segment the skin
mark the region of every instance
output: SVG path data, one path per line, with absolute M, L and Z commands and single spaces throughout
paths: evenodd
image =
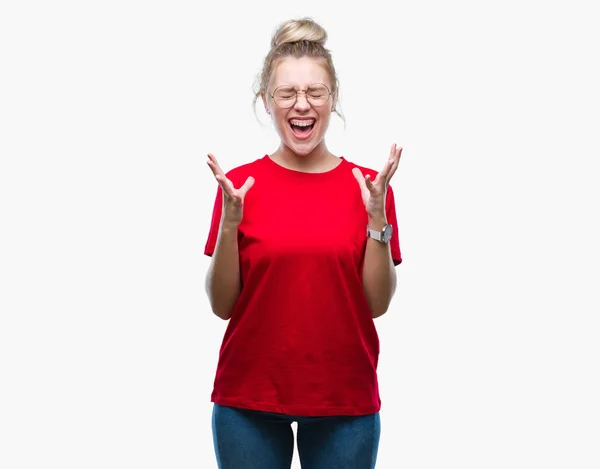
M 363 271 L 363 287 L 373 318 L 379 317 L 387 311 L 396 289 L 397 278 L 391 254 L 390 245 L 382 243 L 369 237 L 367 241 Z M 368 217 L 368 226 L 372 229 L 381 231 L 387 222 L 385 207 L 385 203 L 388 185 L 399 164 L 402 148 L 393 143 L 383 169 L 377 175 L 372 182 L 368 174 L 365 178 L 357 167 L 352 172 L 358 182 Z
M 274 103 L 269 94 L 279 85 L 291 85 L 298 90 L 303 90 L 315 83 L 325 83 L 331 90 L 331 82 L 322 61 L 318 59 L 287 57 L 280 62 L 270 77 L 267 93 L 262 94 L 265 109 L 270 115 L 281 142 L 279 149 L 270 156 L 276 163 L 293 170 L 316 173 L 331 170 L 340 163 L 340 158 L 334 155 L 327 149 L 324 138 L 335 103 L 335 96 L 323 105 L 315 107 L 308 102 L 303 93 L 299 93 L 296 103 L 290 109 L 282 109 Z M 213 312 L 219 317 L 225 320 L 230 318 L 241 289 L 237 229 L 243 218 L 244 198 L 255 182 L 250 176 L 240 188 L 235 188 L 219 165 L 214 155 L 208 154 L 208 165 L 222 189 L 223 197 L 223 212 L 217 242 L 206 277 L 205 286 Z M 383 315 L 387 310 L 396 288 L 397 279 L 389 245 L 368 237 L 363 270 L 363 287 L 373 318 Z M 390 181 L 398 166 L 402 149 L 394 143 L 383 168 L 373 181 L 368 175 L 364 177 L 358 168 L 352 169 L 367 212 L 369 227 L 380 231 L 387 222 L 385 207 L 386 194 Z M 295 138 L 289 125 L 289 119 L 296 117 L 311 117 L 317 120 L 310 138 L 303 140 Z
M 335 104 L 335 97 L 331 98 L 326 104 L 316 107 L 310 104 L 303 93 L 299 94 L 294 106 L 288 109 L 280 108 L 269 95 L 278 87 L 282 85 L 291 85 L 297 90 L 305 90 L 309 86 L 315 83 L 322 83 L 332 89 L 328 73 L 322 61 L 305 57 L 300 58 L 288 57 L 280 62 L 271 76 L 267 89 L 267 93 L 263 92 L 262 97 L 266 112 L 271 116 L 273 124 L 281 140 L 281 144 L 277 151 L 270 156 L 274 161 L 287 168 L 307 172 L 322 172 L 331 169 L 340 163 L 340 159 L 327 149 L 324 139 Z M 289 119 L 296 117 L 304 118 L 309 117 L 317 119 L 311 137 L 306 140 L 299 140 L 295 138 L 289 125 Z

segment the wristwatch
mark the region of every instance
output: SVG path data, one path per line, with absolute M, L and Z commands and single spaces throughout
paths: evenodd
M 386 244 L 390 241 L 391 237 L 392 237 L 393 229 L 392 225 L 386 224 L 381 231 L 372 230 L 367 225 L 367 236 L 383 243 Z

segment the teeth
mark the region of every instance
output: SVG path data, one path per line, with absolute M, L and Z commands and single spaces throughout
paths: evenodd
M 293 119 L 289 121 L 292 125 L 304 127 L 314 124 L 314 119 L 308 120 L 297 120 Z

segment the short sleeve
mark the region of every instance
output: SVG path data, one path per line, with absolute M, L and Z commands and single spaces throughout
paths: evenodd
M 399 265 L 402 261 L 399 239 L 397 218 L 395 206 L 395 197 L 391 186 L 388 186 L 388 189 L 386 197 L 386 217 L 388 222 L 393 228 L 392 236 L 390 240 L 390 246 L 392 258 L 395 266 Z
M 215 248 L 218 236 L 219 229 L 222 212 L 222 190 L 219 184 L 217 189 L 210 226 L 208 237 L 205 246 L 204 254 L 208 256 L 212 256 Z

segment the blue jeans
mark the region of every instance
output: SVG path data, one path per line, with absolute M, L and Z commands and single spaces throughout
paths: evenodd
M 257 411 L 213 404 L 212 426 L 214 446 L 219 469 L 290 469 L 294 450 L 294 437 L 291 425 L 292 421 L 297 421 L 297 445 L 302 469 L 371 469 L 375 467 L 380 435 L 380 413 L 359 416 L 307 417 Z

